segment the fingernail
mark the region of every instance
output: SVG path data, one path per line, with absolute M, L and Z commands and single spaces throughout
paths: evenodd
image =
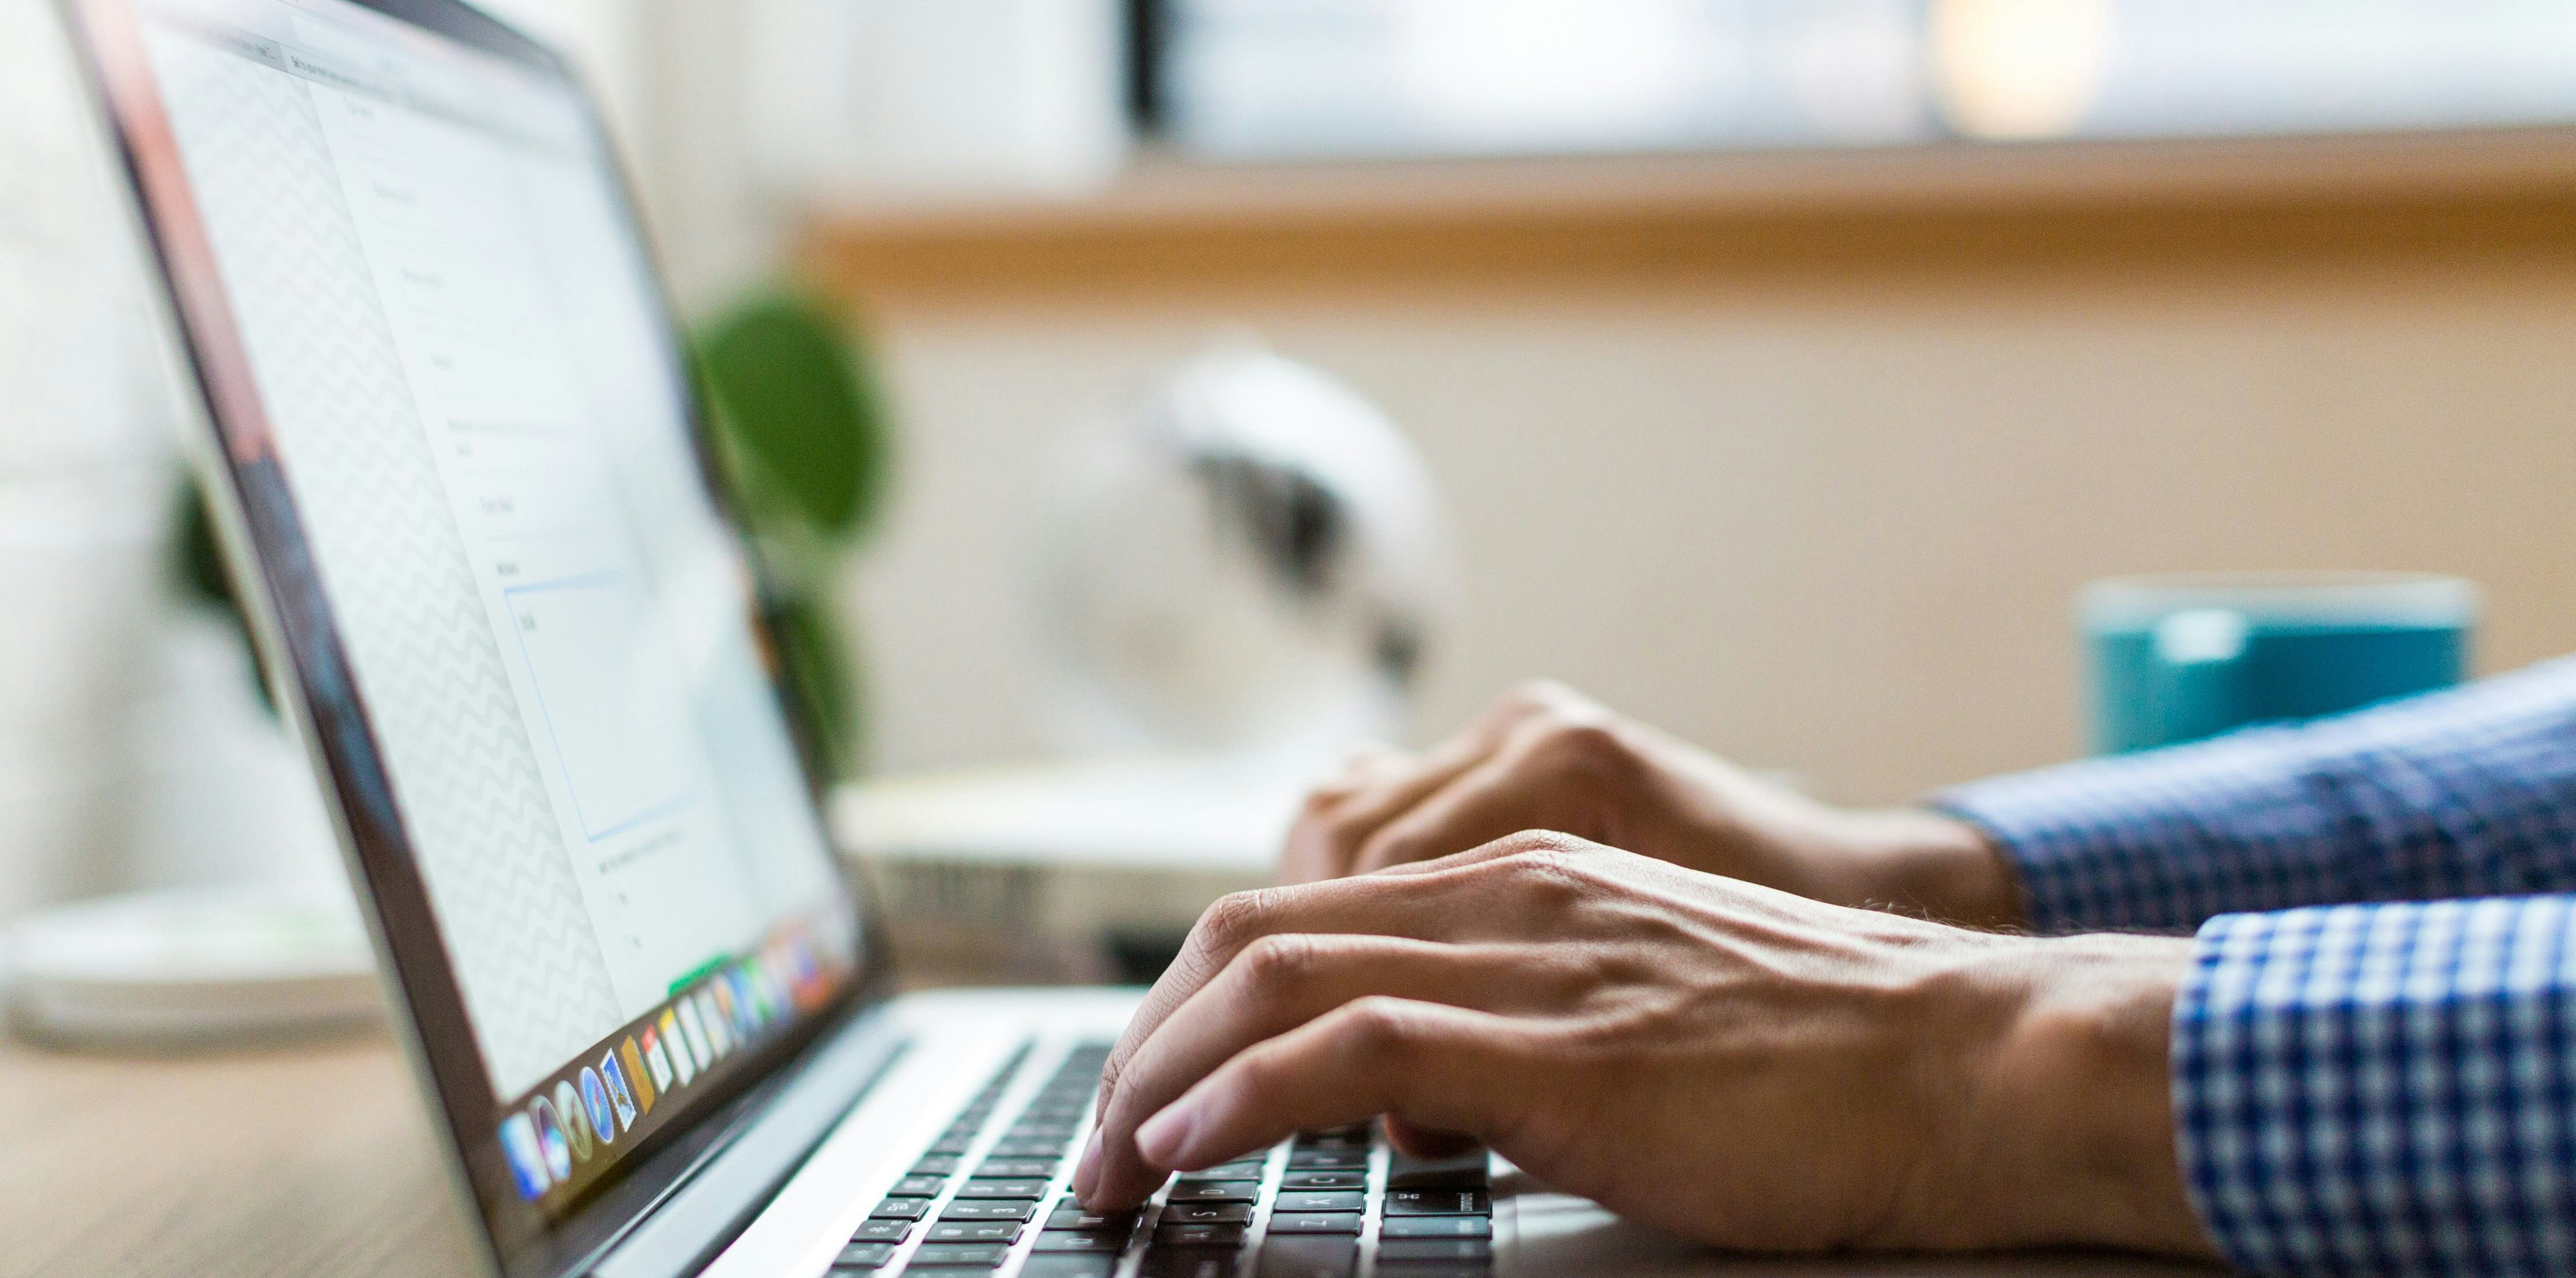
M 1086 1199 L 1094 1192 L 1099 1175 L 1103 1151 L 1103 1140 L 1100 1132 L 1096 1128 L 1089 1138 L 1079 1161 L 1071 1183 L 1077 1197 Z
M 1157 1168 L 1169 1169 L 1177 1166 L 1177 1159 L 1193 1133 L 1198 1118 L 1192 1105 L 1184 1101 L 1167 1107 L 1139 1127 L 1136 1138 L 1140 1153 Z

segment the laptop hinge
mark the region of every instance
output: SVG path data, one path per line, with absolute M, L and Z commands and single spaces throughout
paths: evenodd
M 909 1045 L 901 1030 L 881 1011 L 861 1017 L 814 1049 L 814 1059 L 725 1148 L 601 1255 L 588 1272 L 591 1278 L 678 1278 L 697 1273 L 741 1233 Z

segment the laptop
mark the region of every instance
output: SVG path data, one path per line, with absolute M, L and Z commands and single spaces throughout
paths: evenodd
M 557 54 L 459 0 L 62 0 L 166 288 L 160 300 L 206 411 L 189 441 L 277 703 L 309 752 L 332 809 L 408 1048 L 488 1273 L 506 1278 L 814 1278 L 822 1274 L 1029 1278 L 1421 1278 L 1687 1272 L 1709 1263 L 1578 1200 L 1542 1192 L 1487 1156 L 1417 1163 L 1365 1126 L 1319 1132 L 1164 1187 L 1140 1213 L 1088 1215 L 1066 1190 L 1109 1046 L 1134 1008 L 1134 992 L 1069 990 L 899 996 L 869 892 L 831 854 L 807 751 L 758 616 L 756 550 L 736 534 L 711 479 L 704 419 L 645 239 L 594 108 Z
M 756 563 L 711 481 L 703 415 L 644 235 L 593 106 L 557 54 L 458 0 L 64 0 L 63 8 L 122 154 L 176 335 L 207 412 L 192 444 L 272 687 L 324 781 L 406 1039 L 491 1273 L 511 1278 L 867 1274 L 1333 1276 L 1484 1274 L 1513 1217 L 1492 1199 L 1485 1165 L 1406 1166 L 1365 1128 L 1319 1133 L 1167 1189 L 1142 1213 L 1101 1219 L 1072 1204 L 1066 1187 L 1106 1055 L 1136 996 L 1103 990 L 892 998 L 893 976 L 867 890 L 831 854 L 804 743 L 758 616 Z

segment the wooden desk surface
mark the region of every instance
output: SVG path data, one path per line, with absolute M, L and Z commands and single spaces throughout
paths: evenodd
M 442 1178 L 431 1130 L 404 1063 L 388 1039 L 376 1037 L 315 1046 L 164 1059 L 54 1053 L 0 1039 L 0 1278 L 301 1276 L 454 1275 L 472 1273 L 471 1250 Z

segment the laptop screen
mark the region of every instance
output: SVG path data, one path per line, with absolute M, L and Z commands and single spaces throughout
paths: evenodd
M 118 57 L 101 58 L 234 469 L 260 548 L 290 631 L 302 611 L 335 642 L 348 687 L 329 687 L 298 654 L 304 692 L 364 728 L 356 744 L 316 713 L 345 810 L 381 804 L 399 831 L 489 1094 L 488 1133 L 514 1192 L 540 1219 L 570 1210 L 629 1155 L 852 983 L 861 938 L 771 676 L 746 555 L 710 495 L 692 429 L 691 400 L 654 274 L 588 105 L 566 78 L 344 0 L 132 0 L 121 70 L 146 79 L 160 118 L 121 96 Z M 302 564 L 320 598 L 298 601 L 286 570 Z M 225 363 L 245 364 L 248 395 L 225 395 Z M 155 162 L 175 159 L 176 188 L 152 190 Z

